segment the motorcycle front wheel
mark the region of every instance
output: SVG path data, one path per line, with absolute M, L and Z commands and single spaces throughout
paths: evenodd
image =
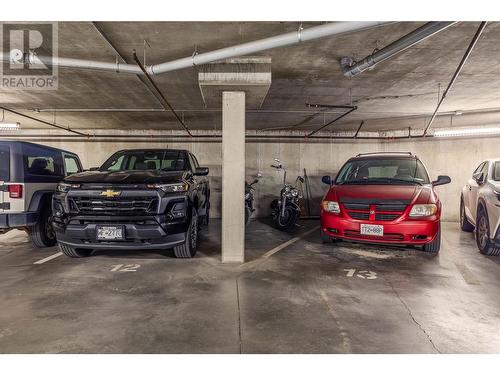
M 274 221 L 276 226 L 279 230 L 286 231 L 291 230 L 295 225 L 299 217 L 299 212 L 291 206 L 285 206 L 283 216 L 279 213 L 275 214 Z
M 250 215 L 251 217 L 252 212 L 248 206 L 245 206 L 245 225 L 247 225 L 249 221 Z

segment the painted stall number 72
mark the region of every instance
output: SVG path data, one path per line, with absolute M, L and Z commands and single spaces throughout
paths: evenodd
M 113 266 L 110 271 L 113 272 L 136 272 L 139 267 L 140 269 L 140 265 L 138 264 L 129 264 L 127 265 L 119 264 Z

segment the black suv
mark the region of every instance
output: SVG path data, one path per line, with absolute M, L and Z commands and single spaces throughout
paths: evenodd
M 69 257 L 81 257 L 88 256 L 96 249 L 138 250 L 143 249 L 161 249 L 174 248 L 175 257 L 188 258 L 195 256 L 198 239 L 198 228 L 209 223 L 210 191 L 207 175 L 210 169 L 200 166 L 195 156 L 186 150 L 162 149 L 141 149 L 139 150 L 123 150 L 114 154 L 99 168 L 92 168 L 88 171 L 70 176 L 58 185 L 53 199 L 54 227 L 61 251 Z

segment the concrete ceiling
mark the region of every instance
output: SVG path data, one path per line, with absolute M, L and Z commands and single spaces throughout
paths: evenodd
M 448 83 L 478 26 L 477 22 L 461 22 L 368 71 L 350 79 L 343 76 L 338 63 L 340 57 L 349 56 L 359 59 L 386 45 L 418 27 L 424 23 L 402 22 L 344 36 L 327 38 L 294 46 L 267 51 L 260 55 L 272 57 L 272 84 L 261 109 L 247 112 L 247 130 L 313 130 L 340 114 L 306 108 L 305 102 L 328 104 L 355 104 L 359 109 L 329 128 L 333 130 L 355 130 L 361 120 L 365 120 L 365 130 L 387 130 L 411 127 L 422 128 L 437 102 L 439 83 L 442 92 Z M 52 91 L 24 91 L 0 90 L 0 104 L 43 118 L 77 129 L 181 129 L 172 114 L 163 111 L 159 103 L 135 75 L 61 68 L 59 72 L 59 89 Z M 99 22 L 98 26 L 126 59 L 131 62 L 134 48 L 142 58 L 145 39 L 151 47 L 146 47 L 147 64 L 167 61 L 191 55 L 195 49 L 204 52 L 295 30 L 300 26 L 298 22 Z M 441 112 L 468 111 L 488 111 L 482 114 L 450 115 L 438 117 L 436 126 L 500 123 L 500 80 L 500 22 L 489 23 L 453 89 L 441 108 Z M 221 114 L 217 108 L 205 108 L 197 81 L 198 69 L 186 69 L 155 76 L 154 80 L 174 107 L 182 114 L 189 129 L 220 130 Z M 59 27 L 59 56 L 114 62 L 116 55 L 92 23 L 60 22 Z M 24 129 L 48 127 L 7 113 L 5 119 L 19 121 Z M 305 29 L 315 23 L 304 23 Z M 114 112 L 91 111 L 100 109 Z

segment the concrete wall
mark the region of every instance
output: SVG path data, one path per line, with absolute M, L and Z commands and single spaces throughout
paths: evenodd
M 280 158 L 288 170 L 288 181 L 293 182 L 298 174 L 302 174 L 305 167 L 309 177 L 313 198 L 311 205 L 313 214 L 318 214 L 320 201 L 327 187 L 321 183 L 321 176 L 328 174 L 334 175 L 347 158 L 362 152 L 389 151 L 410 151 L 416 153 L 428 168 L 431 178 L 435 179 L 440 174 L 448 174 L 452 180 L 451 184 L 437 187 L 444 206 L 443 218 L 447 221 L 457 221 L 459 213 L 459 200 L 462 186 L 466 183 L 475 167 L 485 158 L 500 157 L 500 138 L 467 138 L 388 141 L 335 141 L 324 143 L 246 143 L 246 174 L 249 181 L 260 171 L 264 176 L 256 187 L 256 215 L 264 216 L 269 214 L 269 203 L 279 193 L 282 181 L 282 174 L 269 167 L 275 157 Z M 184 148 L 192 151 L 203 165 L 210 167 L 210 179 L 212 190 L 212 217 L 220 217 L 221 201 L 221 143 L 201 143 L 101 142 L 38 142 L 41 143 L 74 151 L 79 154 L 85 167 L 99 166 L 113 151 L 126 148 L 159 147 Z

